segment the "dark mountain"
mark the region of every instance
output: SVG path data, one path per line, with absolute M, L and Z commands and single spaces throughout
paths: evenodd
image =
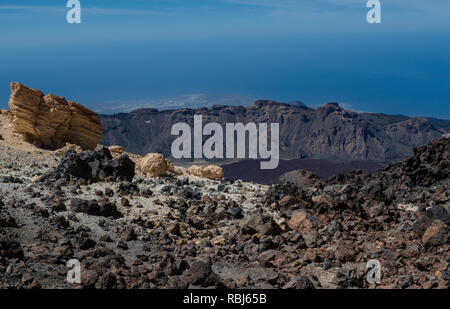
M 439 137 L 450 130 L 450 121 L 424 118 L 411 118 L 400 115 L 390 115 L 370 113 L 359 113 L 343 109 L 336 103 L 330 103 L 317 109 L 313 109 L 297 104 L 293 105 L 264 100 L 259 100 L 249 107 L 235 106 L 214 106 L 210 108 L 191 109 L 187 108 L 161 111 L 154 109 L 139 109 L 131 112 L 111 115 L 102 115 L 101 119 L 104 127 L 103 145 L 123 145 L 127 151 L 142 154 L 150 152 L 160 152 L 169 157 L 172 142 L 176 137 L 171 135 L 171 126 L 178 122 L 184 122 L 193 127 L 193 115 L 203 115 L 203 123 L 216 122 L 221 124 L 241 122 L 245 124 L 250 122 L 261 123 L 280 123 L 280 159 L 294 159 L 301 158 L 343 161 L 367 161 L 386 162 L 406 157 L 412 154 L 412 148 Z

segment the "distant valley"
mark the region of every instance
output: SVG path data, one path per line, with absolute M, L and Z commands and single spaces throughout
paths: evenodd
M 226 177 L 235 180 L 240 179 L 247 182 L 252 182 L 269 185 L 278 183 L 280 181 L 280 177 L 285 175 L 289 172 L 300 169 L 310 171 L 316 174 L 323 179 L 327 179 L 332 176 L 347 173 L 354 170 L 360 170 L 367 173 L 375 173 L 378 169 L 387 165 L 387 163 L 377 162 L 352 161 L 348 162 L 338 162 L 320 159 L 295 159 L 291 160 L 281 160 L 278 167 L 273 170 L 261 170 L 258 160 L 243 160 L 239 162 L 221 165 L 225 176 Z

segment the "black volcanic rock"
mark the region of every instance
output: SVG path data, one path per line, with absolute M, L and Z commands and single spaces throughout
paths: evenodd
M 59 164 L 56 168 L 43 175 L 42 180 L 61 179 L 69 180 L 71 178 L 88 180 L 93 181 L 103 181 L 112 180 L 114 181 L 120 178 L 130 181 L 133 179 L 135 172 L 135 164 L 127 155 L 123 155 L 116 160 L 113 160 L 108 148 L 104 147 L 94 150 L 88 150 L 77 154 L 72 148 L 66 151 Z
M 24 255 L 23 250 L 19 242 L 9 240 L 5 237 L 4 236 L 0 236 L 0 258 L 6 258 L 4 257 L 23 259 Z
M 153 109 L 141 109 L 128 113 L 101 116 L 104 132 L 102 143 L 106 145 L 123 145 L 128 151 L 143 155 L 150 152 L 159 152 L 170 158 L 170 150 L 172 142 L 176 137 L 171 135 L 171 126 L 178 122 L 188 123 L 193 128 L 193 115 L 202 115 L 204 125 L 208 122 L 217 122 L 223 126 L 227 123 L 280 123 L 280 159 L 291 159 L 302 158 L 347 161 L 357 160 L 386 162 L 410 156 L 412 147 L 423 144 L 439 137 L 444 133 L 450 131 L 450 121 L 424 118 L 409 118 L 405 116 L 353 112 L 344 109 L 336 103 L 330 103 L 315 110 L 298 104 L 288 104 L 265 100 L 258 100 L 250 107 L 234 106 L 214 106 L 210 108 L 192 109 L 183 109 L 160 111 Z
M 348 174 L 340 174 L 313 186 L 317 188 L 322 188 L 327 197 L 319 199 L 327 202 L 329 207 L 338 209 L 355 207 L 354 211 L 356 211 L 364 216 L 378 216 L 381 220 L 383 216 L 395 217 L 394 213 L 400 205 L 410 204 L 418 208 L 427 208 L 426 216 L 419 218 L 414 225 L 415 232 L 419 235 L 423 234 L 427 227 L 435 218 L 447 224 L 449 223 L 449 204 L 450 198 L 449 194 L 450 180 L 450 137 L 447 135 L 422 146 L 414 148 L 414 155 L 410 158 L 395 162 L 373 174 L 365 174 L 356 171 Z M 288 182 L 274 186 L 267 192 L 266 202 L 268 206 L 285 195 L 292 195 L 304 200 L 303 191 L 292 183 Z M 425 199 L 432 199 L 434 206 L 426 203 Z M 308 181 L 313 177 L 310 174 Z

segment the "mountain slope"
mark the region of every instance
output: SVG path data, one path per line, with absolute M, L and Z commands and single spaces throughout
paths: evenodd
M 280 123 L 280 159 L 306 158 L 345 161 L 357 160 L 380 161 L 390 161 L 406 157 L 412 154 L 412 146 L 421 145 L 450 131 L 450 121 L 421 118 L 411 118 L 404 116 L 352 112 L 342 108 L 336 103 L 330 103 L 314 110 L 304 106 L 293 105 L 264 100 L 259 100 L 249 107 L 235 106 L 214 106 L 210 108 L 192 109 L 183 109 L 160 111 L 153 109 L 141 109 L 126 113 L 101 116 L 104 132 L 102 143 L 106 145 L 118 144 L 124 146 L 129 151 L 141 154 L 152 152 L 160 152 L 169 157 L 172 142 L 176 137 L 170 134 L 172 125 L 178 122 L 186 122 L 193 128 L 193 115 L 203 115 L 203 123 L 216 122 L 221 124 L 241 122 L 245 124 L 250 122 L 261 123 Z

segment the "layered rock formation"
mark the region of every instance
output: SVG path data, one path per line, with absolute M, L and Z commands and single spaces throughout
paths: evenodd
M 66 139 L 69 142 L 80 145 L 85 149 L 94 149 L 101 140 L 103 132 L 103 128 L 100 120 L 98 114 L 88 109 L 82 105 L 75 102 L 69 102 L 68 103 L 70 107 L 71 117 L 69 123 L 69 128 L 67 132 Z
M 56 149 L 64 146 L 67 142 L 81 146 L 84 149 L 94 149 L 100 141 L 103 132 L 103 128 L 99 119 L 98 115 L 94 112 L 75 102 L 68 101 L 64 98 L 52 94 L 44 95 L 44 93 L 38 90 L 29 88 L 14 81 L 11 85 L 11 96 L 9 101 L 9 105 L 13 119 L 13 128 L 15 132 L 23 135 L 26 141 L 45 147 L 52 149 Z

